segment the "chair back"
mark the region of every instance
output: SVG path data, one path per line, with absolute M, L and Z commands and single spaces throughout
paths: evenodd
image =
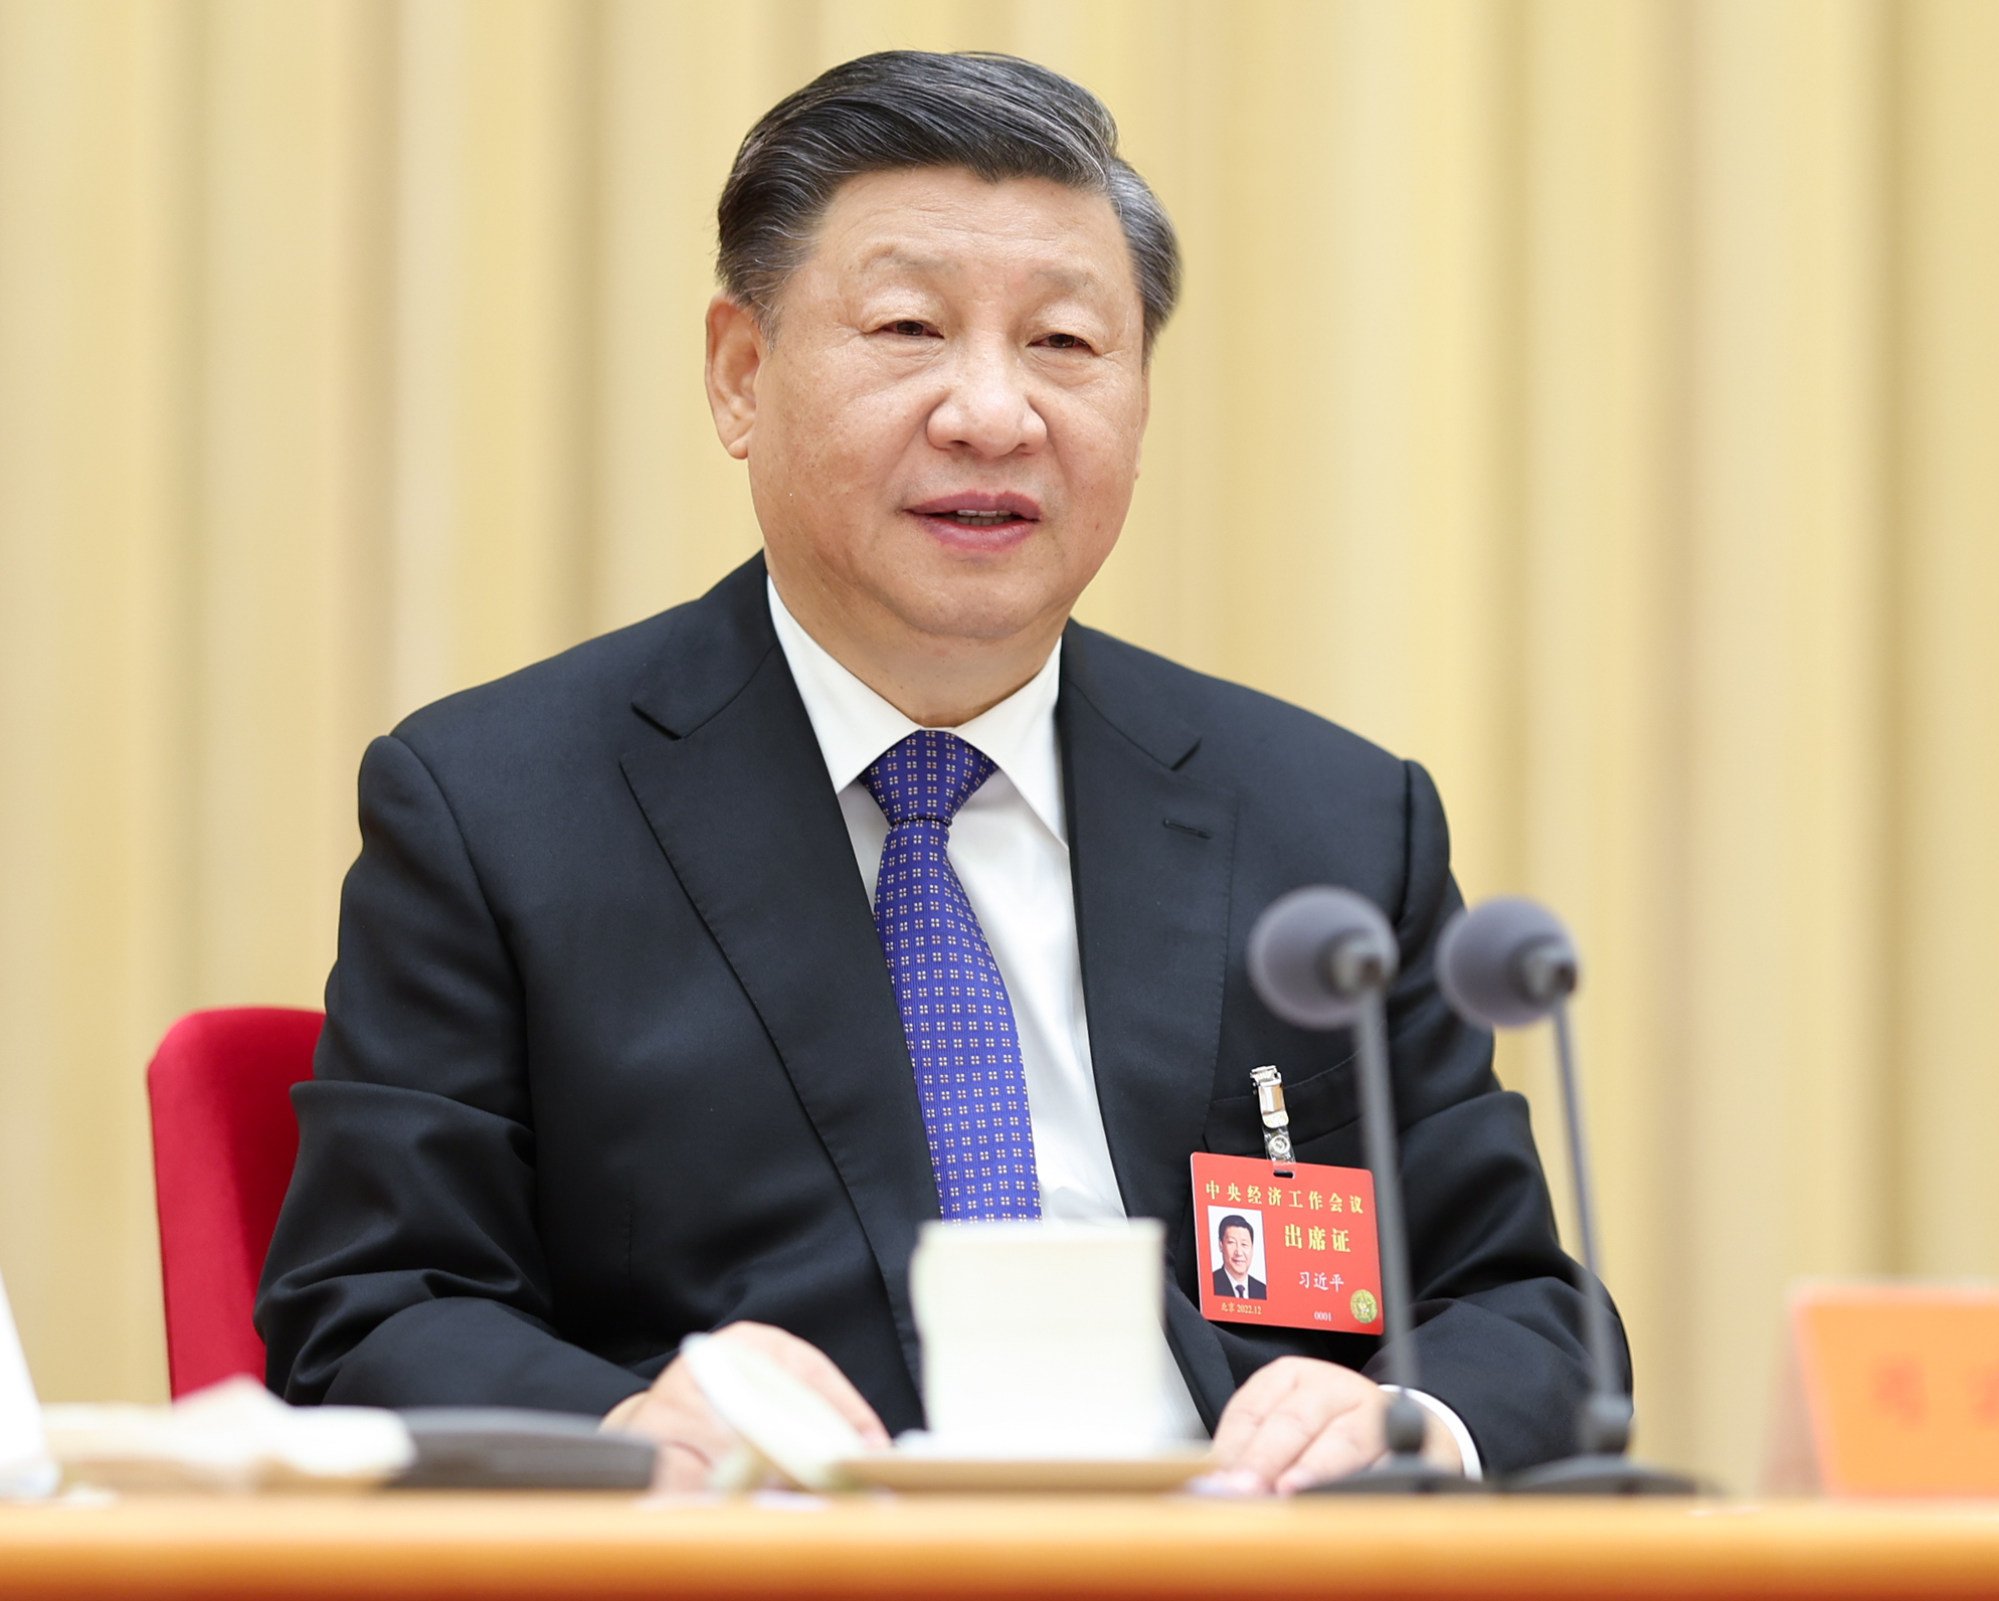
M 265 1351 L 251 1320 L 255 1292 L 297 1154 L 298 1134 L 288 1090 L 309 1076 L 324 1013 L 290 1008 L 248 1007 L 198 1011 L 183 1018 L 168 1031 L 148 1069 L 170 1387 L 175 1398 L 236 1374 L 264 1375 Z

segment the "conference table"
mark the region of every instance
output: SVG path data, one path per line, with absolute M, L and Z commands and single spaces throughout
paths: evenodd
M 1479 1597 L 1999 1597 L 1999 1504 L 1895 1504 L 1333 1499 L 1230 1501 L 1189 1497 L 765 1497 L 743 1500 L 402 1492 L 241 1497 L 151 1497 L 0 1507 L 0 1596 L 9 1601 L 86 1598 L 559 1597 L 1100 1598 Z

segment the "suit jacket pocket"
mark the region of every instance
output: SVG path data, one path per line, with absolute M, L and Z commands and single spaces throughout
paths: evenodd
M 1351 1055 L 1293 1084 L 1288 1078 L 1283 1087 L 1294 1147 L 1301 1147 L 1358 1120 L 1358 1091 L 1355 1059 Z M 1206 1149 L 1219 1154 L 1260 1156 L 1264 1153 L 1263 1132 L 1254 1091 L 1240 1095 L 1217 1098 L 1211 1104 L 1205 1131 Z

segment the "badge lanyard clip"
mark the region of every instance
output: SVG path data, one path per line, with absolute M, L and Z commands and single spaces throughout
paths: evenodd
M 1279 1177 L 1291 1178 L 1290 1167 L 1294 1157 L 1280 1071 L 1275 1065 L 1264 1065 L 1251 1069 L 1251 1078 L 1255 1087 L 1266 1152 Z

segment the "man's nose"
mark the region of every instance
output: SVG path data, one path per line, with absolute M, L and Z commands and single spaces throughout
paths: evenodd
M 968 448 L 983 456 L 997 458 L 1040 447 L 1047 439 L 1046 423 L 1036 405 L 1031 383 L 1017 352 L 1007 342 L 968 340 L 960 343 L 947 370 L 945 390 L 930 414 L 928 433 L 932 444 L 941 449 Z

